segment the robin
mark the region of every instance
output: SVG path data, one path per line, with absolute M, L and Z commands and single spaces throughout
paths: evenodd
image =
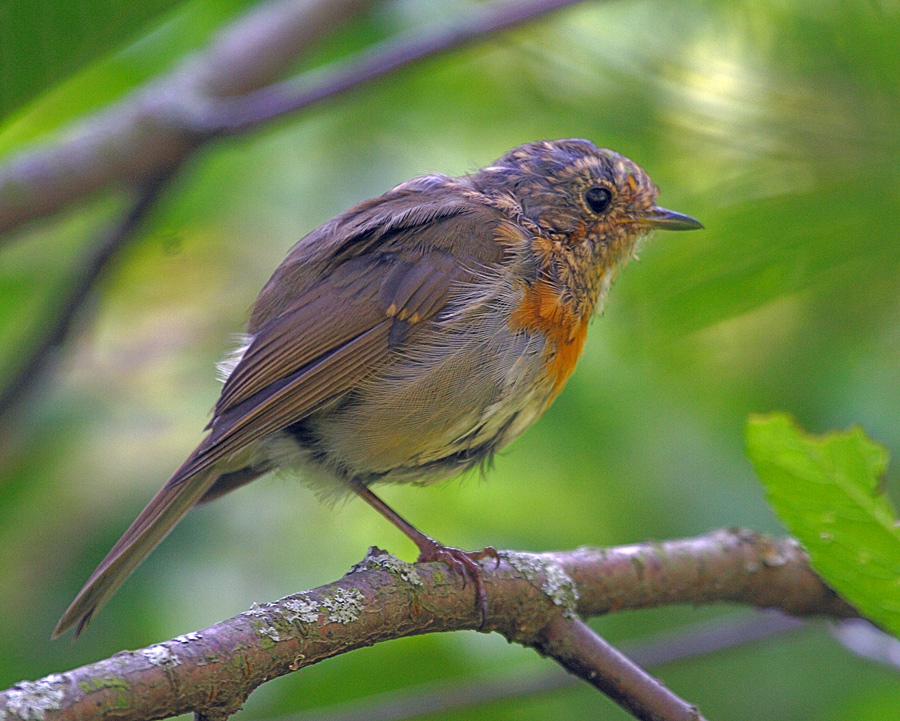
M 637 243 L 653 229 L 684 230 L 703 228 L 697 220 L 654 205 L 658 190 L 641 168 L 621 155 L 580 139 L 528 143 L 512 150 L 486 168 L 458 178 L 432 174 L 405 182 L 379 197 L 364 201 L 315 229 L 296 244 L 262 290 L 253 307 L 243 346 L 222 365 L 225 381 L 205 437 L 113 547 L 59 621 L 54 636 L 74 626 L 77 635 L 126 578 L 193 506 L 213 500 L 276 468 L 293 468 L 326 497 L 354 492 L 390 520 L 418 546 L 421 561 L 441 561 L 473 579 L 483 616 L 487 604 L 478 560 L 496 551 L 466 552 L 440 544 L 403 519 L 369 489 L 376 483 L 428 484 L 484 463 L 536 421 L 561 391 L 581 355 L 590 318 L 599 312 L 615 276 L 634 254 Z

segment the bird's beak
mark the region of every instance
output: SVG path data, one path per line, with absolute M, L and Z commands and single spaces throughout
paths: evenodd
M 653 229 L 676 230 L 688 230 L 703 229 L 704 227 L 700 222 L 689 216 L 670 210 L 658 207 L 655 207 L 641 219 L 643 223 Z

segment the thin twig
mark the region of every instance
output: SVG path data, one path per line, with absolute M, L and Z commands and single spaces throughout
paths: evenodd
M 567 618 L 561 614 L 550 622 L 535 645 L 539 651 L 552 657 L 571 673 L 590 683 L 642 721 L 702 721 L 702 717 L 696 707 L 687 703 L 594 632 L 588 625 L 578 618 Z
M 622 652 L 643 667 L 652 667 L 714 653 L 767 639 L 806 627 L 806 622 L 778 611 L 770 610 L 759 612 L 748 618 L 738 619 L 728 618 L 705 622 L 659 634 L 647 639 L 620 644 Z
M 174 168 L 150 179 L 141 188 L 135 201 L 119 220 L 107 229 L 99 241 L 89 249 L 83 262 L 76 272 L 64 301 L 60 305 L 56 318 L 48 320 L 45 333 L 25 359 L 18 371 L 0 392 L 0 418 L 9 413 L 37 381 L 54 358 L 55 353 L 68 337 L 81 310 L 90 296 L 92 288 L 108 269 L 115 257 L 137 237 L 138 230 L 161 196 L 175 172 Z
M 236 711 L 250 692 L 267 681 L 334 656 L 375 643 L 418 634 L 480 628 L 481 618 L 472 583 L 465 586 L 440 563 L 408 564 L 376 550 L 340 581 L 259 607 L 208 628 L 136 652 L 122 653 L 97 663 L 0 692 L 0 717 L 21 718 L 20 710 L 43 704 L 41 719 L 99 719 L 114 713 L 118 721 L 147 721 L 197 711 L 207 718 L 222 718 Z M 549 554 L 501 553 L 499 568 L 491 560 L 482 567 L 490 604 L 485 628 L 523 645 L 538 646 L 562 610 L 591 615 L 598 609 L 643 608 L 674 603 L 736 601 L 807 614 L 826 614 L 836 618 L 858 617 L 856 611 L 842 602 L 811 573 L 805 555 L 791 539 L 774 540 L 744 531 L 719 531 L 696 538 L 615 549 L 587 549 Z M 627 556 L 637 566 L 656 569 L 636 582 L 632 569 L 620 561 Z M 588 650 L 596 648 L 597 642 L 576 629 L 578 643 Z M 696 572 L 706 566 L 719 570 L 721 579 Z

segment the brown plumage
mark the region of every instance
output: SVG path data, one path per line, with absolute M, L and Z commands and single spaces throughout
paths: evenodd
M 74 626 L 78 634 L 127 576 L 195 504 L 213 499 L 276 467 L 294 467 L 326 495 L 352 491 L 361 496 L 408 534 L 421 550 L 420 559 L 443 561 L 473 577 L 483 614 L 487 604 L 475 555 L 441 546 L 399 517 L 368 489 L 375 482 L 428 483 L 482 463 L 537 419 L 563 387 L 581 353 L 590 317 L 599 310 L 617 270 L 632 257 L 637 240 L 654 228 L 685 229 L 701 227 L 695 220 L 654 206 L 657 190 L 643 171 L 626 158 L 580 139 L 521 145 L 481 171 L 458 178 L 436 175 L 413 179 L 374 199 L 362 202 L 308 234 L 291 251 L 261 292 L 252 310 L 245 348 L 234 358 L 204 439 L 108 553 L 59 622 L 55 636 Z

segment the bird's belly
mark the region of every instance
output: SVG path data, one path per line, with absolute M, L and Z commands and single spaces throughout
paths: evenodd
M 456 334 L 443 331 L 422 339 L 339 404 L 309 420 L 307 426 L 318 447 L 320 462 L 338 475 L 366 482 L 401 482 L 426 483 L 442 479 L 486 461 L 534 422 L 547 406 L 553 389 L 552 379 L 545 378 L 544 339 L 540 334 L 515 333 L 504 327 L 467 327 Z

